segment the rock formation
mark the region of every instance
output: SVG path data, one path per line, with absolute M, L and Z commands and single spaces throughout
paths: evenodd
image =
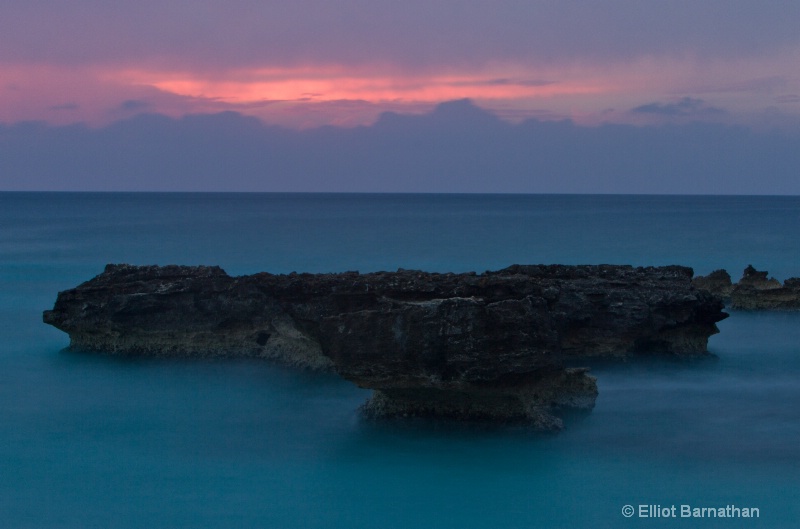
M 706 276 L 698 276 L 693 281 L 694 286 L 698 289 L 707 291 L 727 304 L 731 309 L 744 310 L 800 310 L 800 278 L 789 278 L 782 284 L 774 278 L 768 278 L 768 272 L 756 270 L 752 265 L 748 265 L 738 283 L 732 283 L 730 275 L 724 270 L 717 270 Z
M 734 287 L 729 273 L 723 269 L 712 271 L 708 276 L 698 276 L 693 279 L 693 285 L 698 289 L 707 291 L 725 302 L 729 302 L 731 293 Z
M 71 348 L 119 354 L 233 356 L 266 357 L 313 368 L 331 368 L 359 386 L 376 390 L 364 409 L 369 416 L 432 416 L 530 422 L 544 428 L 557 428 L 561 423 L 550 411 L 560 405 L 592 408 L 597 392 L 595 381 L 584 368 L 569 368 L 587 357 L 651 353 L 704 354 L 709 336 L 718 332 L 715 323 L 726 317 L 721 300 L 691 286 L 692 269 L 677 266 L 638 268 L 627 266 L 513 266 L 496 272 L 455 274 L 400 270 L 396 272 L 274 275 L 265 273 L 233 278 L 217 267 L 108 265 L 101 275 L 59 295 L 53 310 L 44 312 L 44 321 L 70 334 Z

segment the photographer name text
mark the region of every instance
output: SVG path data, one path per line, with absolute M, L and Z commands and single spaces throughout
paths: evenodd
M 734 505 L 727 505 L 723 507 L 695 506 L 686 504 L 665 506 L 650 504 L 639 504 L 636 509 L 631 505 L 626 505 L 622 507 L 622 513 L 624 517 L 630 518 L 635 515 L 639 518 L 760 518 L 760 509 L 757 507 L 742 507 Z

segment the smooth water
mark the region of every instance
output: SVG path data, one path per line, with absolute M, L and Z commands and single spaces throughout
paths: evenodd
M 749 262 L 781 279 L 800 275 L 800 197 L 773 197 L 196 194 L 0 194 L 0 528 L 203 528 L 208 527 L 409 528 L 734 527 L 795 528 L 800 516 L 800 313 L 733 313 L 710 343 L 713 357 L 683 361 L 667 358 L 594 365 L 601 394 L 592 413 L 567 413 L 565 432 L 544 435 L 519 428 L 478 428 L 422 422 L 377 424 L 361 421 L 356 410 L 369 394 L 332 375 L 296 371 L 258 361 L 125 359 L 62 352 L 68 336 L 40 322 L 42 310 L 52 307 L 57 292 L 95 276 L 107 262 L 217 264 L 230 273 L 395 269 L 399 267 L 441 271 L 493 270 L 515 263 L 576 263 L 685 264 L 704 274 L 723 266 L 736 278 Z M 758 507 L 759 519 L 627 519 L 620 512 L 625 504 Z

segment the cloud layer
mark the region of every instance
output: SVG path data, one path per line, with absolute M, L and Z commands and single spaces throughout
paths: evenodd
M 385 0 L 305 0 L 283 1 L 243 0 L 168 0 L 113 3 L 97 0 L 33 0 L 4 4 L 0 30 L 0 122 L 40 119 L 57 124 L 85 122 L 98 127 L 145 109 L 176 117 L 191 113 L 233 110 L 271 122 L 301 128 L 327 124 L 352 125 L 372 123 L 382 111 L 426 112 L 442 101 L 467 97 L 510 118 L 568 117 L 581 124 L 670 122 L 679 113 L 627 111 L 652 104 L 675 105 L 683 98 L 704 100 L 706 107 L 722 109 L 725 113 L 693 112 L 695 120 L 751 124 L 767 115 L 800 117 L 800 31 L 800 4 L 738 0 L 691 2 L 496 0 L 389 1 Z M 141 101 L 140 109 L 125 103 Z
M 464 100 L 441 104 L 430 113 L 419 115 L 384 113 L 373 126 L 350 128 L 324 127 L 300 131 L 265 125 L 257 119 L 232 112 L 175 118 L 145 113 L 96 130 L 82 125 L 54 127 L 39 122 L 0 126 L 0 189 L 7 190 L 389 192 L 578 193 L 766 194 L 800 194 L 799 133 L 757 133 L 745 128 L 695 122 L 665 126 L 606 125 L 594 128 L 581 127 L 571 122 L 528 120 L 514 126 Z

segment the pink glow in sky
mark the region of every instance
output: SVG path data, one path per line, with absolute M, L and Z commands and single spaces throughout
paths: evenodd
M 468 98 L 508 119 L 569 119 L 588 125 L 610 122 L 645 124 L 690 119 L 743 123 L 798 120 L 800 108 L 800 7 L 744 1 L 693 4 L 691 9 L 623 0 L 593 3 L 519 1 L 483 2 L 362 2 L 358 1 L 232 2 L 145 1 L 128 5 L 79 0 L 69 3 L 41 0 L 2 8 L 0 20 L 0 122 L 42 120 L 55 124 L 83 122 L 100 126 L 144 111 L 175 116 L 231 110 L 258 117 L 266 122 L 301 128 L 330 124 L 351 126 L 371 123 L 383 111 L 422 112 L 445 100 Z

